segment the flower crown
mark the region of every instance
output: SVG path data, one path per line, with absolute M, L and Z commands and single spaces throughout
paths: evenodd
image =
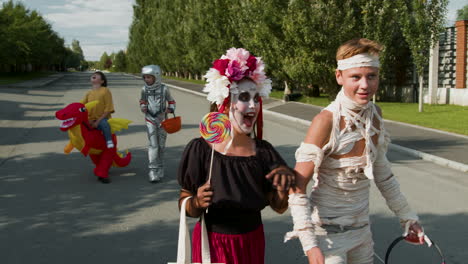
M 266 99 L 268 98 L 272 88 L 271 83 L 271 79 L 267 78 L 264 69 L 265 66 L 260 57 L 256 57 L 250 54 L 250 52 L 242 48 L 230 48 L 221 58 L 214 61 L 212 66 L 204 76 L 207 82 L 207 83 L 202 91 L 208 93 L 207 98 L 210 102 L 221 105 L 231 92 L 238 95 L 237 82 L 247 77 L 253 80 L 256 84 L 259 95 Z

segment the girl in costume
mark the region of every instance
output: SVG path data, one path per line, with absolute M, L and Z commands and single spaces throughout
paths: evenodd
M 107 148 L 114 148 L 114 144 L 112 138 L 111 129 L 108 122 L 108 119 L 111 118 L 111 113 L 114 113 L 114 107 L 112 98 L 112 94 L 107 86 L 107 78 L 102 72 L 98 71 L 93 73 L 91 77 L 91 82 L 92 86 L 91 90 L 86 93 L 84 97 L 80 102 L 84 104 L 94 101 L 98 101 L 98 103 L 89 111 L 88 116 L 89 122 L 92 127 L 101 130 L 103 134 L 106 141 Z
M 369 220 L 369 195 L 370 181 L 374 182 L 385 199 L 389 208 L 394 212 L 409 235 L 408 239 L 422 243 L 424 235 L 416 214 L 410 207 L 401 192 L 396 178 L 391 171 L 390 164 L 386 157 L 387 148 L 391 138 L 385 129 L 380 108 L 372 103 L 371 99 L 378 89 L 379 81 L 379 59 L 380 45 L 373 41 L 361 38 L 348 41 L 338 48 L 336 57 L 338 64 L 336 71 L 336 80 L 342 87 L 335 100 L 314 118 L 305 138 L 296 152 L 297 187 L 289 193 L 289 202 L 295 230 L 286 234 L 285 240 L 299 237 L 310 264 L 364 264 L 373 263 L 374 256 L 373 243 Z M 306 195 L 307 185 L 311 179 L 314 185 L 310 195 Z
M 202 138 L 195 138 L 187 145 L 180 163 L 178 174 L 178 180 L 182 188 L 180 195 L 179 206 L 185 197 L 192 196 L 185 209 L 190 217 L 199 217 L 204 214 L 208 232 L 211 260 L 215 263 L 238 264 L 264 264 L 265 241 L 261 216 L 261 210 L 268 205 L 278 213 L 283 213 L 287 208 L 287 196 L 289 187 L 293 185 L 295 175 L 271 144 L 262 139 L 262 97 L 266 98 L 271 90 L 271 80 L 265 76 L 263 61 L 258 57 L 254 57 L 245 49 L 230 48 L 227 53 L 213 63 L 213 67 L 206 73 L 207 84 L 204 90 L 209 101 L 216 104 L 219 112 L 227 114 L 232 125 L 232 135 L 221 143 L 213 145 Z M 201 262 L 201 229 L 199 221 L 194 228 L 192 242 L 192 262 Z M 209 173 L 212 148 L 214 148 L 212 180 L 207 182 Z

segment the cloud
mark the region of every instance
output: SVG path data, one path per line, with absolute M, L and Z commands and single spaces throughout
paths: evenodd
M 128 28 L 132 20 L 133 12 L 132 6 L 133 0 L 98 0 L 94 1 L 74 0 L 69 0 L 63 5 L 53 5 L 48 7 L 52 12 L 45 14 L 45 17 L 53 23 L 55 27 L 66 28 L 79 28 L 93 26 L 107 26 Z
M 104 51 L 110 53 L 127 47 L 129 27 L 132 21 L 133 13 L 132 5 L 135 0 L 96 0 L 92 1 L 86 0 L 63 0 L 59 3 L 55 3 L 47 6 L 47 11 L 44 16 L 53 26 L 53 28 L 65 37 L 67 43 L 71 43 L 71 40 L 77 38 L 80 42 L 86 59 L 93 60 L 98 60 Z

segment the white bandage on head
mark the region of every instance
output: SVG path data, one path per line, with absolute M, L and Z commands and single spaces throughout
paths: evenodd
M 311 214 L 311 207 L 309 199 L 306 194 L 294 193 L 296 194 L 290 194 L 288 202 L 291 213 L 293 220 L 294 227 L 294 231 L 288 232 L 285 236 L 284 243 L 294 238 L 299 238 L 303 248 L 305 254 L 310 249 L 317 246 L 318 244 L 314 231 Z
M 352 68 L 363 67 L 375 67 L 379 68 L 380 66 L 379 57 L 368 53 L 362 53 L 353 56 L 349 58 L 341 60 L 338 60 L 338 65 L 337 69 L 340 70 L 344 70 Z

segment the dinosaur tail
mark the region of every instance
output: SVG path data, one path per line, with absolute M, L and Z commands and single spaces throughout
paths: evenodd
M 131 161 L 132 157 L 130 152 L 126 151 L 126 153 L 124 154 L 118 151 L 114 157 L 113 164 L 114 167 L 126 167 Z

